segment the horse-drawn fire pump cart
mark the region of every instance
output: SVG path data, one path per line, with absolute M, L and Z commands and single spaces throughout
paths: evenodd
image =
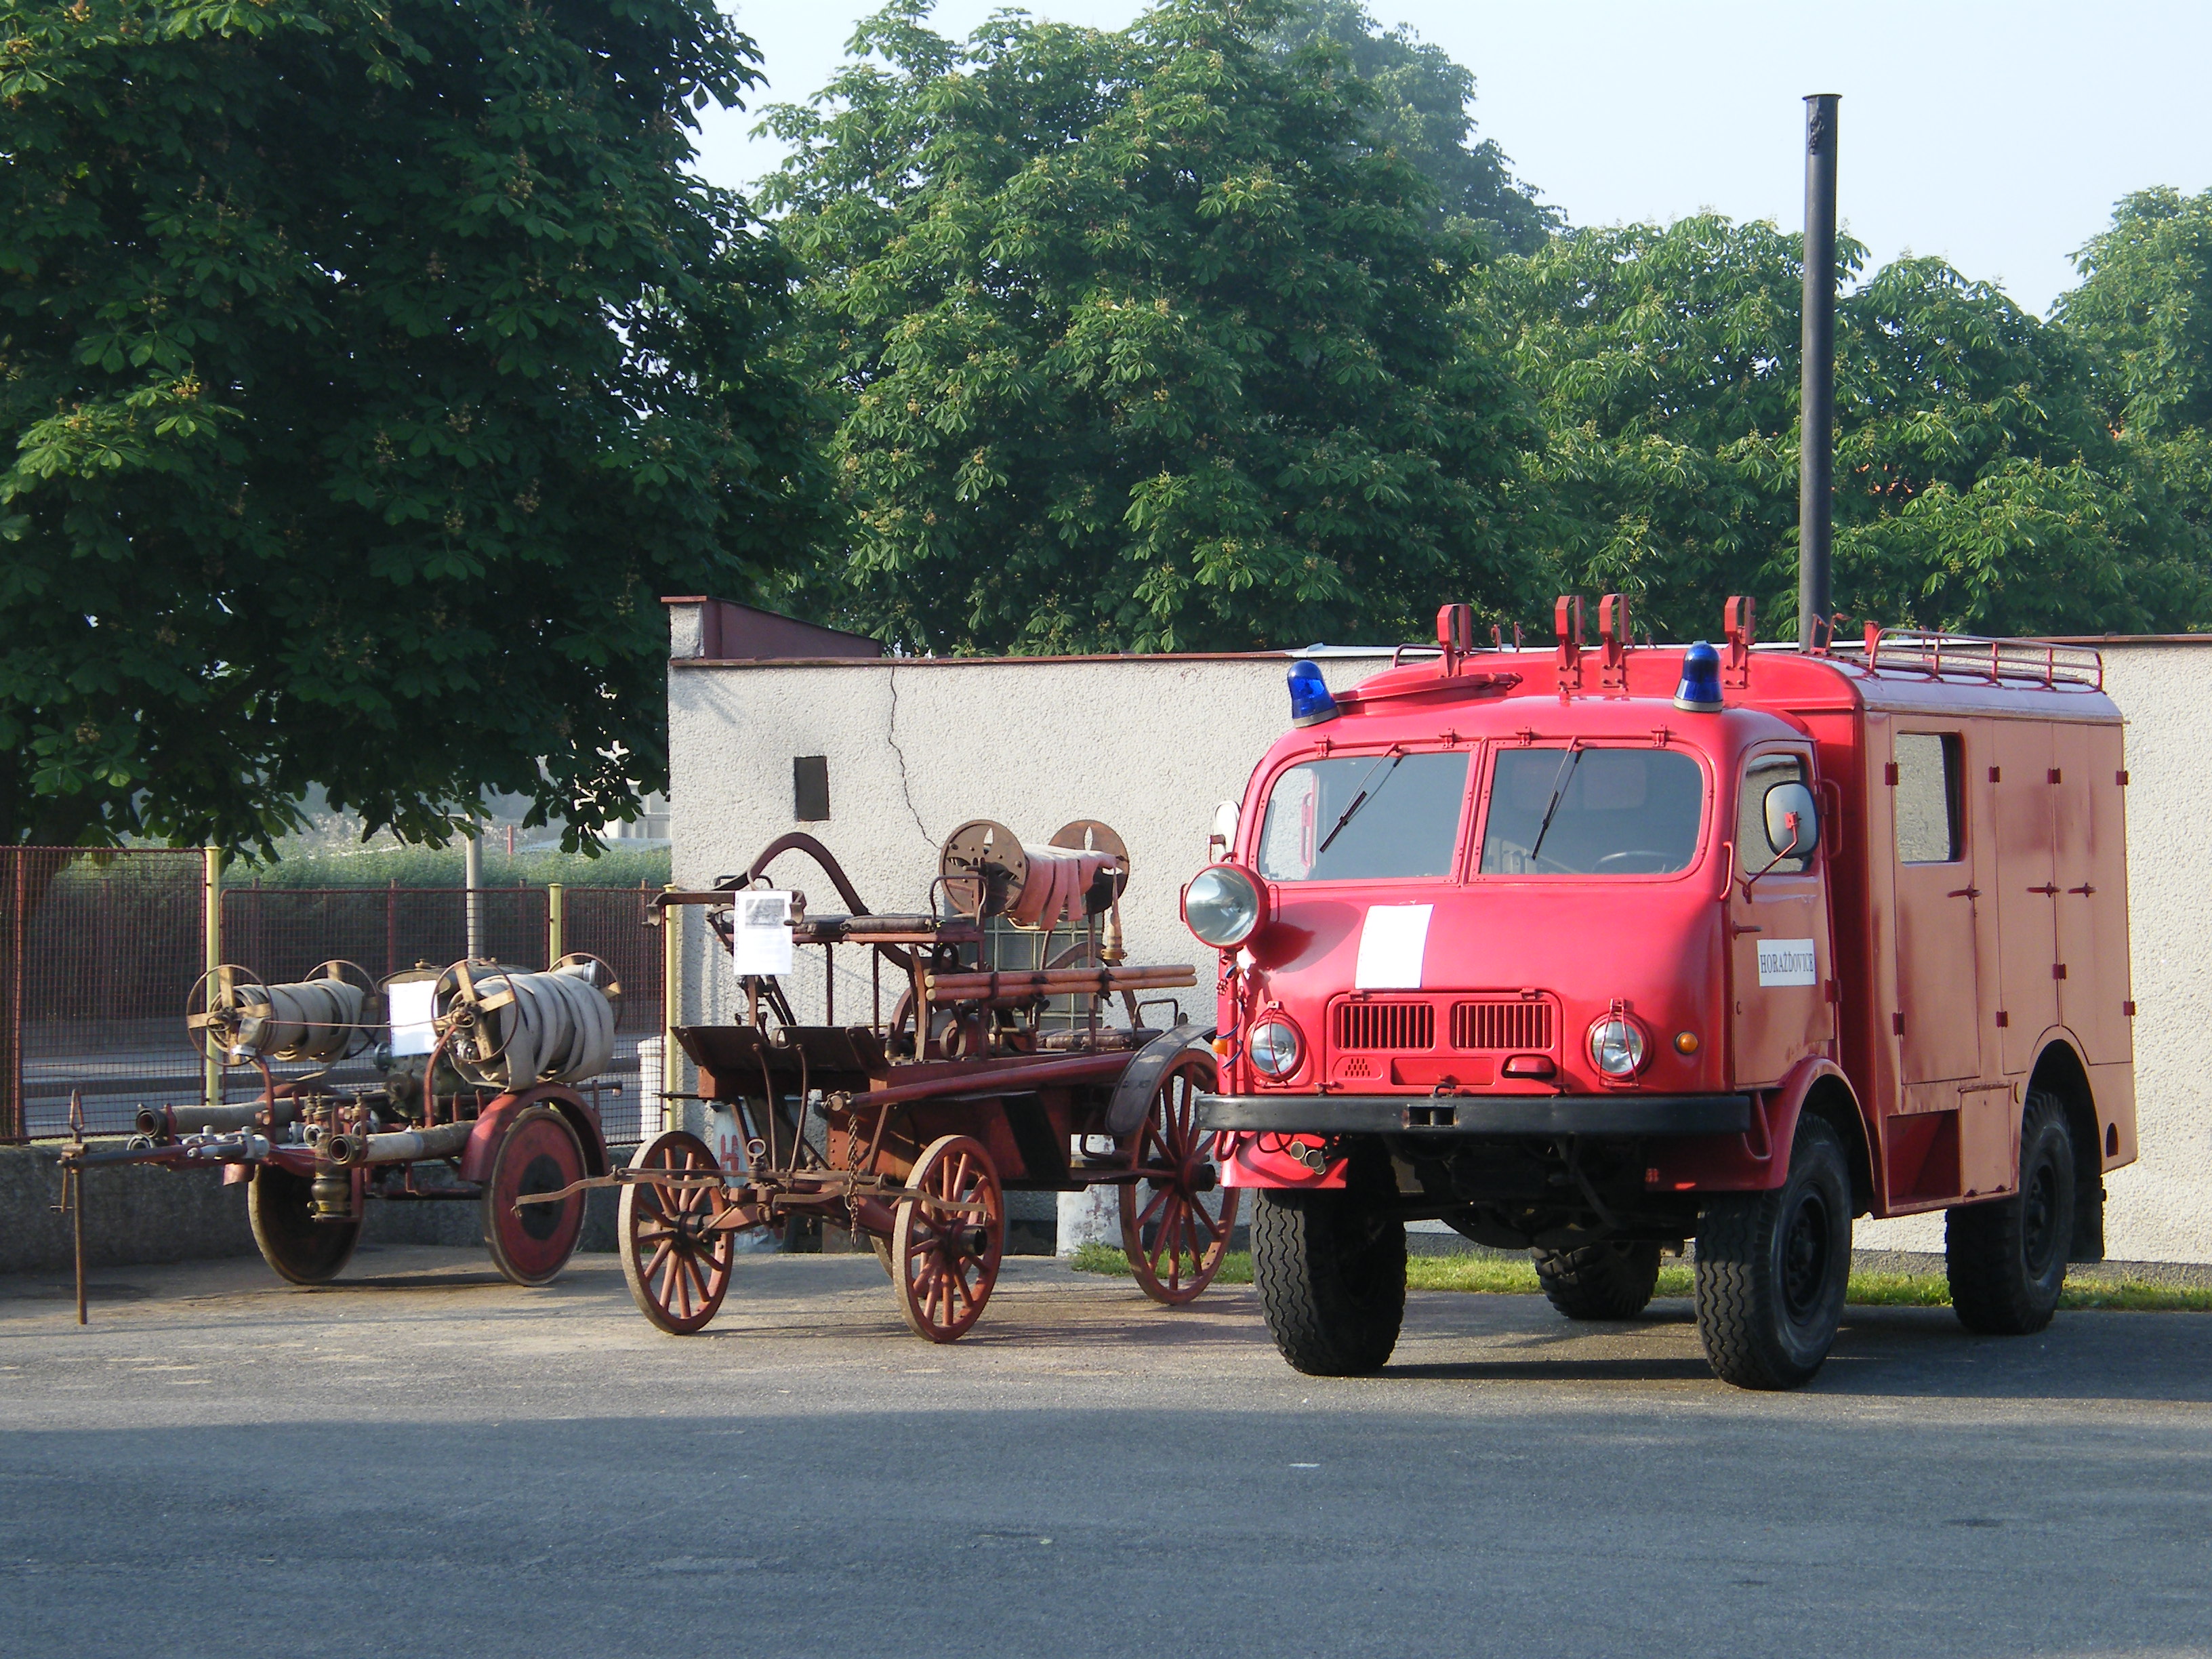
M 1157 994 L 1195 984 L 1190 966 L 1135 967 L 1124 963 L 1118 903 L 1130 870 L 1125 844 L 1104 824 L 1082 820 L 1028 848 L 1004 826 L 981 819 L 963 825 L 945 842 L 926 914 L 871 914 L 830 851 L 805 834 L 786 836 L 713 890 L 663 894 L 663 907 L 699 906 L 732 952 L 738 1023 L 677 1029 L 727 1152 L 680 1128 L 651 1139 L 609 1183 L 621 1186 L 618 1246 L 632 1293 L 649 1321 L 673 1334 L 697 1332 L 713 1318 L 728 1288 L 737 1232 L 814 1217 L 867 1240 L 894 1282 L 907 1322 L 925 1339 L 948 1343 L 970 1329 L 993 1291 L 1006 1242 L 1005 1192 L 1119 1188 L 1121 1237 L 1139 1286 L 1170 1305 L 1195 1298 L 1219 1270 L 1236 1216 L 1237 1194 L 1219 1188 L 1210 1138 L 1194 1124 L 1194 1101 L 1216 1076 L 1210 1034 Z M 803 892 L 766 885 L 769 866 L 787 853 L 810 856 L 836 889 L 847 913 L 815 914 Z M 866 952 L 870 1022 L 837 1023 L 838 946 Z M 822 976 L 791 974 L 799 945 L 821 950 Z
M 610 1066 L 620 990 L 605 963 L 574 954 L 537 973 L 479 959 L 398 974 L 378 987 L 356 963 L 326 961 L 300 982 L 266 984 L 245 968 L 226 964 L 201 977 L 189 997 L 186 1032 L 213 1065 L 258 1073 L 259 1093 L 251 1102 L 142 1108 L 135 1138 L 124 1148 L 88 1148 L 81 1133 L 64 1158 L 64 1202 L 76 1215 L 80 1322 L 83 1319 L 82 1179 L 88 1168 L 138 1163 L 179 1170 L 222 1169 L 226 1183 L 246 1183 L 252 1236 L 265 1261 L 284 1279 L 306 1285 L 331 1280 L 354 1254 L 369 1201 L 451 1200 L 478 1203 L 492 1262 L 510 1282 L 533 1286 L 550 1282 L 574 1254 L 584 1220 L 584 1200 L 517 1206 L 518 1198 L 562 1190 L 610 1165 L 597 1109 L 585 1087 Z M 330 1073 L 367 1055 L 378 1069 L 375 1082 L 339 1083 Z

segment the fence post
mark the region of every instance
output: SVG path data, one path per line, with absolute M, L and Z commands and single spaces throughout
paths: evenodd
M 559 883 L 549 883 L 547 890 L 547 962 L 549 968 L 565 954 L 564 886 Z
M 210 978 L 205 994 L 214 994 L 213 977 L 223 963 L 222 872 L 224 856 L 219 848 L 204 848 L 204 969 Z M 204 1104 L 211 1108 L 222 1103 L 222 1063 L 211 1055 L 204 1055 Z
M 0 1132 L 11 1138 L 26 1136 L 27 1130 L 21 1083 L 21 1053 L 25 972 L 23 957 L 27 938 L 27 854 L 21 848 L 5 849 L 8 890 L 12 900 L 7 911 L 10 945 L 6 984 L 0 988 L 0 1047 L 4 1047 L 4 1056 L 0 1056 L 0 1085 L 7 1091 L 4 1101 L 0 1101 Z
M 674 1033 L 679 1018 L 683 906 L 664 906 L 661 916 L 664 951 L 662 1084 L 665 1122 L 671 1127 L 684 1127 L 684 1119 L 676 1103 L 667 1098 L 681 1091 L 681 1060 Z M 665 890 L 672 892 L 678 890 L 672 883 Z

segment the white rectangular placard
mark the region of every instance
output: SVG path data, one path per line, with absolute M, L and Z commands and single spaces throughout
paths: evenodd
M 738 893 L 733 902 L 732 963 L 737 975 L 779 975 L 791 973 L 793 964 L 793 939 L 790 924 L 790 893 L 782 890 Z
M 1817 983 L 1817 962 L 1814 941 L 1809 939 L 1760 940 L 1758 945 L 1759 981 L 1762 987 L 1809 987 Z
M 433 1025 L 436 980 L 428 978 L 390 985 L 386 988 L 388 1017 L 391 1030 L 391 1053 L 394 1057 L 428 1054 L 435 1048 L 436 1036 Z
M 1355 988 L 1362 989 L 1417 989 L 1422 986 L 1426 934 L 1433 906 L 1427 905 L 1370 906 L 1363 922 L 1355 972 Z

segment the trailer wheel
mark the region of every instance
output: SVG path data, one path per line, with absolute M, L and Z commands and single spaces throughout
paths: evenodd
M 1267 1327 L 1279 1351 L 1293 1369 L 1312 1376 L 1352 1376 L 1376 1371 L 1389 1360 L 1401 1330 L 1405 1304 L 1407 1252 L 1404 1223 L 1395 1217 L 1376 1215 L 1353 1190 L 1259 1190 L 1255 1194 L 1251 1230 L 1255 1277 Z
M 1718 1378 L 1739 1387 L 1773 1390 L 1801 1385 L 1817 1373 L 1827 1355 L 1840 1322 L 1850 1267 L 1851 1225 L 1850 1184 L 1844 1146 L 1832 1125 L 1808 1115 L 1799 1121 L 1786 1180 L 1771 1192 L 1716 1194 L 1705 1203 L 1698 1235 L 1694 1280 L 1697 1328 L 1706 1356 Z
M 249 1218 L 253 1238 L 265 1261 L 284 1279 L 299 1285 L 326 1283 L 345 1267 L 359 1241 L 362 1221 L 325 1222 L 313 1219 L 311 1204 L 313 1181 L 270 1164 L 255 1169 L 248 1195 Z
M 580 1238 L 585 1218 L 585 1194 L 575 1192 L 561 1202 L 515 1206 L 518 1197 L 556 1192 L 585 1177 L 584 1153 L 574 1128 L 558 1110 L 542 1105 L 531 1105 L 514 1116 L 495 1149 L 482 1200 L 483 1234 L 493 1263 L 509 1282 L 533 1288 L 551 1282 L 568 1263 Z
M 667 1131 L 638 1148 L 629 1169 L 713 1180 L 678 1186 L 641 1182 L 623 1185 L 617 1215 L 617 1231 L 624 1276 L 635 1304 L 651 1323 L 671 1334 L 690 1334 L 704 1328 L 716 1314 L 728 1288 L 734 1247 L 731 1232 L 713 1224 L 730 1206 L 720 1164 L 704 1141 L 684 1131 Z
M 1955 1314 L 1969 1330 L 1989 1334 L 2029 1334 L 2050 1324 L 2063 1286 L 2075 1207 L 2075 1166 L 2063 1103 L 2047 1091 L 2030 1090 L 2025 1103 L 2021 1136 L 2019 1190 L 2006 1199 L 1949 1209 L 1946 1218 L 1947 1269 Z
M 1542 1290 L 1554 1309 L 1570 1319 L 1583 1321 L 1620 1321 L 1635 1318 L 1648 1304 L 1655 1291 L 1660 1262 L 1660 1247 L 1657 1243 L 1613 1240 L 1565 1250 L 1532 1249 L 1530 1255 Z
M 946 1135 L 932 1141 L 908 1175 L 907 1187 L 922 1195 L 899 1201 L 891 1241 L 892 1266 L 904 1316 L 915 1333 L 933 1342 L 948 1343 L 964 1334 L 980 1316 L 994 1285 L 1003 1253 L 1006 1214 L 1000 1182 L 984 1146 L 969 1137 Z
M 1164 1168 L 1176 1172 L 1165 1180 L 1125 1183 L 1120 1188 L 1119 1209 L 1125 1254 L 1140 1288 L 1151 1298 L 1170 1306 L 1188 1304 L 1212 1283 L 1225 1257 L 1238 1206 L 1239 1190 L 1219 1187 L 1211 1161 L 1214 1137 L 1195 1126 L 1195 1097 L 1215 1085 L 1212 1056 L 1195 1049 L 1176 1059 L 1159 1078 L 1146 1117 L 1135 1133 L 1134 1162 L 1139 1168 Z M 1202 1196 L 1208 1189 L 1218 1194 L 1218 1214 L 1207 1211 Z

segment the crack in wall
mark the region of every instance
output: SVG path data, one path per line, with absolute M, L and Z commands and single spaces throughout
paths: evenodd
M 897 760 L 902 798 L 927 844 L 934 851 L 938 844 L 936 839 L 931 836 L 911 796 L 906 759 L 896 738 L 896 731 L 898 709 L 898 696 L 896 680 L 896 667 L 891 667 L 886 673 L 890 698 L 890 719 L 885 738 Z

